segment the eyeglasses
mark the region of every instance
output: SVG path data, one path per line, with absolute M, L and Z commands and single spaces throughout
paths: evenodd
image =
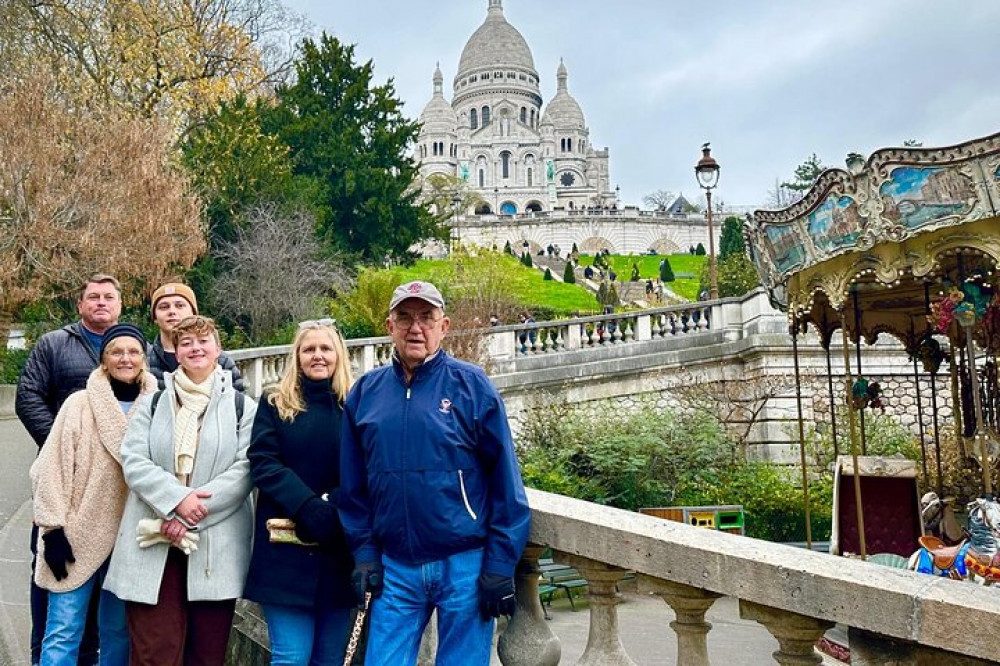
M 144 352 L 136 350 L 116 350 L 108 352 L 108 356 L 116 360 L 121 360 L 127 357 L 132 360 L 140 359 L 144 356 Z
M 438 320 L 442 319 L 439 317 L 435 317 L 433 313 L 428 312 L 415 315 L 407 313 L 398 313 L 392 315 L 393 321 L 403 328 L 408 329 L 416 322 L 421 329 L 429 329 L 433 327 Z
M 334 327 L 336 324 L 336 319 L 332 318 L 323 318 L 315 320 L 308 320 L 298 323 L 298 330 L 321 327 Z

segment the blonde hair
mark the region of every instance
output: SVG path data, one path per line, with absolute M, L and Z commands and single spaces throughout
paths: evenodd
M 345 343 L 337 328 L 316 322 L 300 326 L 296 334 L 284 373 L 275 390 L 267 396 L 268 402 L 276 408 L 280 419 L 287 422 L 292 422 L 296 415 L 305 411 L 305 405 L 301 385 L 301 373 L 298 357 L 305 335 L 310 332 L 318 330 L 327 333 L 331 339 L 337 356 L 336 366 L 331 377 L 331 385 L 339 403 L 342 404 L 353 383 L 353 377 L 350 367 L 350 361 Z

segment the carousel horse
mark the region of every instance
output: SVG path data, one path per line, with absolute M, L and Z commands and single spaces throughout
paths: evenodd
M 964 532 L 955 519 L 953 504 L 953 498 L 940 499 L 935 492 L 927 492 L 922 496 L 920 501 L 922 521 L 924 525 L 926 533 L 939 539 L 949 546 L 957 544 L 964 539 Z
M 968 539 L 950 547 L 938 537 L 924 536 L 919 539 L 921 549 L 911 556 L 908 568 L 917 572 L 943 576 L 959 580 L 980 578 L 985 586 L 1000 580 L 1000 503 L 991 498 L 979 498 L 968 504 L 969 514 Z

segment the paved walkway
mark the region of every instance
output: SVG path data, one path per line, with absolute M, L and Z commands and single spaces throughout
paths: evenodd
M 28 583 L 30 567 L 28 544 L 31 522 L 30 488 L 27 473 L 35 454 L 35 445 L 17 421 L 0 419 L 0 444 L 4 453 L 4 462 L 0 467 L 0 666 L 28 665 L 28 639 L 30 626 L 28 606 Z M 640 666 L 672 665 L 676 663 L 676 639 L 668 624 L 675 618 L 668 605 L 657 597 L 627 592 L 619 609 L 619 622 L 622 642 L 631 659 Z M 771 655 L 778 647 L 777 643 L 762 626 L 739 618 L 738 601 L 724 597 L 715 603 L 707 615 L 713 627 L 708 639 L 712 663 L 733 666 L 758 666 L 775 663 Z M 585 651 L 589 626 L 589 612 L 585 603 L 577 603 L 579 610 L 573 612 L 565 599 L 557 599 L 553 604 L 549 626 L 562 643 L 562 664 L 574 664 Z M 828 658 L 824 663 L 839 664 Z

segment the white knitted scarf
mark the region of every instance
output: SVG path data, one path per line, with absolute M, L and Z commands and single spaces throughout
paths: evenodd
M 214 373 L 201 383 L 194 383 L 180 367 L 173 375 L 174 388 L 180 403 L 180 407 L 175 416 L 173 439 L 176 462 L 175 474 L 179 480 L 186 484 L 193 469 L 195 455 L 198 444 L 199 420 L 206 410 L 210 401 L 214 379 Z

